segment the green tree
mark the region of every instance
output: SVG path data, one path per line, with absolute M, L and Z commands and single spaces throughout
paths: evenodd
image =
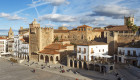
M 134 32 L 132 33 L 136 33 L 138 31 L 138 27 L 135 25 L 133 25 L 131 21 L 127 21 L 126 25 L 127 25 L 128 30 Z
M 138 27 L 135 25 L 133 25 L 131 29 L 133 33 L 136 33 L 138 31 Z
M 57 36 L 54 40 L 54 42 L 58 41 L 58 37 Z

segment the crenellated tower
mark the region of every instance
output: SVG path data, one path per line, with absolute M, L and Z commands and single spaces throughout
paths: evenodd
M 31 60 L 33 60 L 38 61 L 35 59 L 38 59 L 37 56 L 38 58 L 37 54 L 38 52 L 44 49 L 44 47 L 52 43 L 54 39 L 54 35 L 53 32 L 54 32 L 53 28 L 49 28 L 47 27 L 43 28 L 39 26 L 41 25 L 38 23 L 37 22 L 35 18 L 34 21 L 30 24 L 29 25 L 29 32 L 30 30 L 29 35 L 29 56 Z

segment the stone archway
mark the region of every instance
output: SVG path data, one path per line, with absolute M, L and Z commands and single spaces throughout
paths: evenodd
M 83 62 L 79 61 L 79 68 L 82 68 L 82 63 Z
M 53 57 L 51 55 L 50 60 L 51 61 L 53 61 Z
M 100 66 L 99 65 L 95 65 L 95 71 L 100 71 Z
M 42 56 L 41 54 L 40 59 L 43 60 L 44 58 L 43 54 Z
M 113 66 L 112 67 L 111 65 L 110 70 L 113 70 Z
M 88 63 L 84 62 L 84 69 L 86 69 L 87 71 L 88 67 L 87 69 L 87 64 Z
M 58 61 L 59 60 L 57 55 L 56 57 L 56 61 Z
M 70 67 L 73 67 L 73 62 L 74 61 L 70 60 Z
M 78 61 L 74 60 L 74 67 L 77 68 L 77 62 Z
M 49 58 L 46 54 L 45 59 L 45 63 L 49 63 Z
M 89 64 L 89 70 L 94 70 L 94 64 Z
M 106 67 L 105 66 L 101 66 L 101 72 L 106 72 Z

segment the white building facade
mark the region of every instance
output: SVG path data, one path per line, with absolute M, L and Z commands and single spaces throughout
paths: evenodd
M 140 48 L 124 47 L 118 47 L 118 53 L 115 57 L 115 58 L 117 62 L 126 63 L 136 66 L 140 66 Z
M 6 49 L 7 41 L 6 39 L 0 37 L 0 53 L 6 53 Z
M 26 42 L 25 42 L 23 38 L 21 40 L 21 37 L 17 36 L 15 36 L 14 39 L 14 56 L 15 56 L 22 59 L 28 59 L 29 53 L 29 44 Z
M 106 54 L 108 57 L 108 45 L 107 44 L 105 45 L 78 45 L 77 48 L 77 58 L 78 60 L 91 61 L 97 58 L 102 57 L 100 58 L 105 57 L 106 57 Z

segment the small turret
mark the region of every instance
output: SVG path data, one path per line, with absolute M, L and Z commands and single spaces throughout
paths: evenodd
M 128 20 L 129 21 L 133 24 L 131 25 L 134 25 L 134 16 L 130 16 L 126 17 L 124 15 L 124 25 L 127 25 Z
M 29 23 L 30 28 L 40 27 L 40 26 L 39 22 L 38 24 L 35 18 L 34 20 L 30 25 Z
M 13 38 L 14 36 L 14 31 L 13 33 L 11 26 L 10 29 L 8 33 L 8 38 Z

